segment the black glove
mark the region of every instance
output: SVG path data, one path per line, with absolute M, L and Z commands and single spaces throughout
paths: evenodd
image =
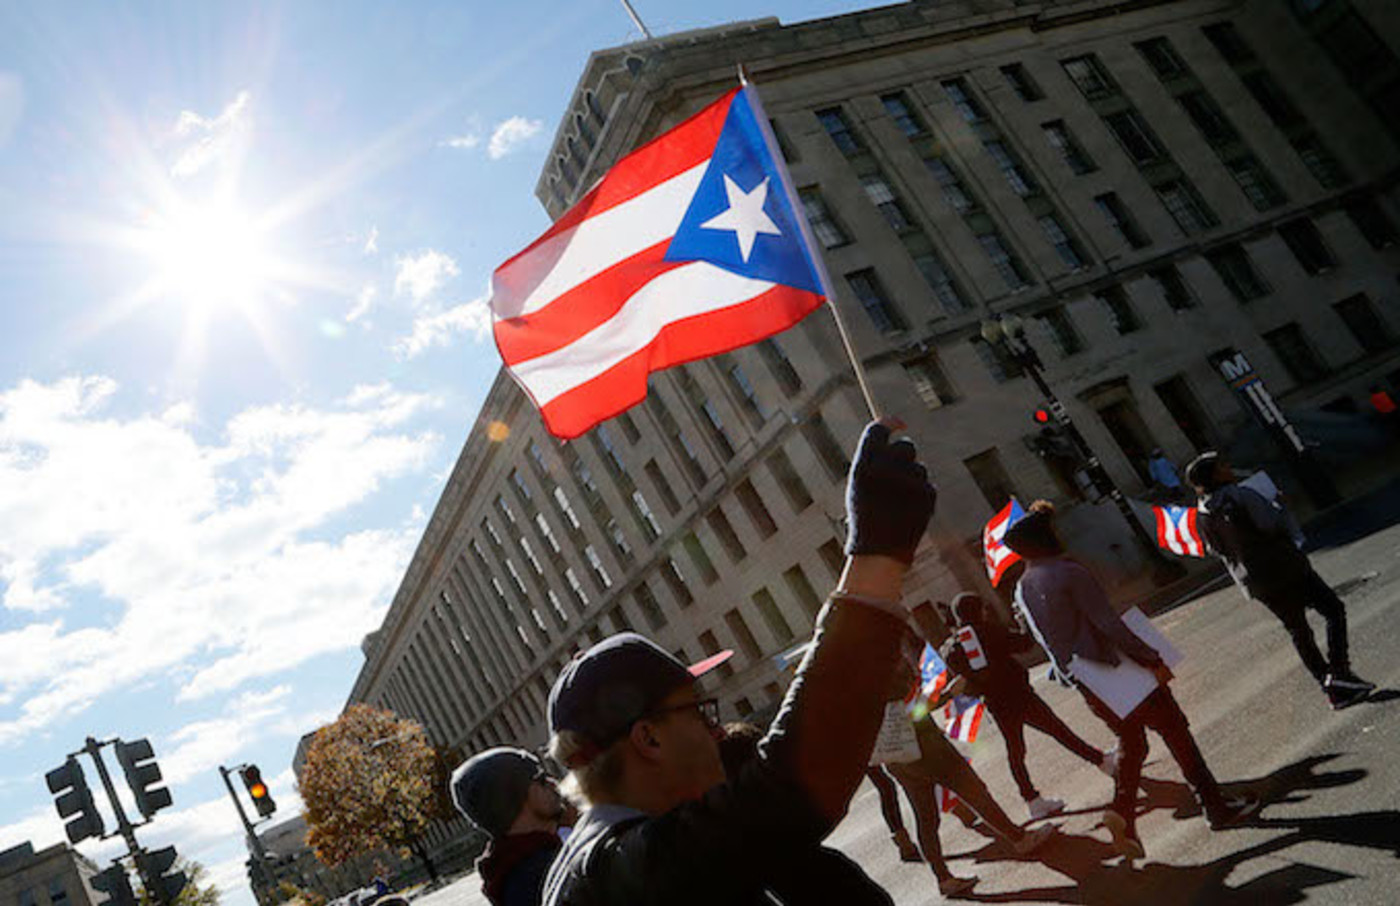
M 891 427 L 877 421 L 869 424 L 864 431 L 852 465 L 846 495 L 848 530 L 846 549 L 847 555 L 885 555 L 910 563 L 935 508 L 937 490 L 929 483 L 925 467 L 917 461 L 915 447 L 908 439 L 890 440 Z

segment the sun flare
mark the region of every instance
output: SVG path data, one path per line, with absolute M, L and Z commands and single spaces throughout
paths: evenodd
M 172 202 L 163 210 L 151 213 L 145 220 L 141 246 L 153 265 L 152 277 L 161 294 L 180 305 L 211 313 L 230 310 L 246 311 L 262 300 L 274 275 L 274 263 L 265 245 L 266 236 L 255 220 L 235 204 L 224 201 L 196 203 L 180 200 Z

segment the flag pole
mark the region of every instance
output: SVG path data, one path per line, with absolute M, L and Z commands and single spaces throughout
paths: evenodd
M 847 327 L 836 305 L 834 288 L 823 257 L 819 251 L 799 197 L 794 187 L 784 158 L 761 102 L 756 86 L 750 82 L 745 66 L 741 63 L 737 67 L 739 80 L 743 90 L 748 93 L 758 125 L 779 173 L 783 190 L 813 262 L 828 309 L 833 317 L 843 348 L 854 373 L 860 391 L 872 419 L 881 418 L 871 390 L 865 370 L 857 355 Z

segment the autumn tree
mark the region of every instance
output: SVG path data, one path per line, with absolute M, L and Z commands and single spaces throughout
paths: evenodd
M 436 882 L 438 876 L 422 838 L 434 821 L 452 817 L 452 806 L 447 792 L 448 772 L 443 759 L 430 744 L 421 725 L 386 710 L 355 703 L 334 722 L 318 730 L 310 741 L 299 786 L 309 830 L 306 839 L 320 861 L 334 868 L 353 858 L 387 848 L 410 849 L 422 862 L 430 878 Z

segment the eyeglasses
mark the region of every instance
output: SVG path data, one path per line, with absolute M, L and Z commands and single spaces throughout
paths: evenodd
M 695 709 L 705 724 L 714 730 L 721 726 L 718 698 L 709 698 L 655 709 L 652 714 L 657 716 L 668 713 Z

